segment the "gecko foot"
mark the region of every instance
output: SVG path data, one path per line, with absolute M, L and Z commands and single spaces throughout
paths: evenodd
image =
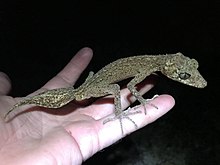
M 158 97 L 160 95 L 155 94 L 157 95 L 154 95 L 151 99 L 141 100 L 140 101 L 142 106 L 143 104 L 144 108 L 144 111 L 146 116 L 147 112 L 145 105 L 147 104 L 155 108 L 156 109 L 157 109 L 159 108 L 155 105 L 151 103 L 148 102 L 151 101 Z
M 137 114 L 142 112 L 140 111 L 135 111 L 131 112 L 130 109 L 131 109 L 129 106 L 129 108 L 118 115 L 114 116 L 116 117 L 111 118 L 107 118 L 107 119 L 103 121 L 103 124 L 105 124 L 112 121 L 119 119 L 120 124 L 122 133 L 122 135 L 124 135 L 123 126 L 122 119 L 125 119 L 123 118 L 127 119 L 132 122 L 135 127 L 135 129 L 138 129 L 138 127 L 136 123 L 128 116 L 131 115 Z

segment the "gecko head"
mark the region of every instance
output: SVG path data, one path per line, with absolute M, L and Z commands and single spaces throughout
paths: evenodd
M 161 70 L 161 72 L 169 78 L 176 81 L 180 82 L 184 84 L 199 88 L 204 88 L 207 84 L 206 80 L 202 77 L 198 70 L 198 62 L 194 59 L 190 59 L 190 58 L 185 56 L 181 53 L 176 53 L 178 54 L 171 55 L 171 58 L 168 58 L 164 66 Z

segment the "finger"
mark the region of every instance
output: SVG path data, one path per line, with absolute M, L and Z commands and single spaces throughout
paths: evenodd
M 11 88 L 11 83 L 9 78 L 5 73 L 1 72 L 0 73 L 0 95 L 4 95 L 8 94 Z
M 114 113 L 115 108 L 113 96 L 106 96 L 108 97 L 101 98 L 96 101 L 90 106 L 89 110 L 83 112 L 85 113 L 85 114 L 90 116 L 97 120 L 106 116 L 110 114 Z M 129 106 L 136 101 L 136 99 L 131 93 L 128 88 L 125 88 L 121 90 L 121 100 L 122 110 L 126 109 Z M 140 93 L 142 95 L 149 91 L 152 87 L 153 88 L 156 82 L 156 77 L 154 76 L 150 76 L 145 80 L 137 85 L 137 89 Z
M 122 120 L 122 122 L 125 134 L 123 135 L 122 135 L 119 121 L 117 120 L 110 122 L 107 123 L 103 125 L 103 121 L 106 119 L 97 120 L 93 120 L 91 117 L 91 120 L 85 119 L 87 120 L 83 120 L 80 122 L 74 122 L 74 124 L 68 125 L 65 126 L 66 131 L 74 138 L 74 141 L 77 145 L 78 146 L 83 159 L 84 160 L 88 159 L 90 157 L 98 151 L 99 151 L 111 145 L 120 139 L 127 134 L 131 133 L 135 130 L 133 124 L 126 120 Z M 140 128 L 154 121 L 170 110 L 173 106 L 174 104 L 174 100 L 171 96 L 167 95 L 161 95 L 151 102 L 156 105 L 157 105 L 159 109 L 155 109 L 154 107 L 147 106 L 146 108 L 148 109 L 148 113 L 146 116 L 144 113 L 131 116 L 128 116 L 133 120 L 135 121 L 139 128 Z M 141 108 L 139 109 L 143 111 L 143 107 L 139 107 Z M 111 117 L 113 116 L 108 116 Z
M 149 105 L 150 104 L 145 105 L 147 109 L 147 113 L 145 116 L 143 106 L 141 106 L 134 110 L 140 110 L 143 112 L 133 115 L 128 116 L 137 124 L 138 128 L 145 126 L 150 123 L 155 121 L 157 119 L 162 116 L 166 113 L 174 106 L 175 102 L 175 101 L 172 96 L 168 95 L 161 95 L 150 102 L 158 107 L 158 109 L 154 109 L 156 108 Z M 103 120 L 98 121 L 98 125 L 97 127 L 101 129 L 98 133 L 99 133 L 99 143 L 102 149 L 108 146 L 117 141 L 127 134 L 129 134 L 134 131 L 135 131 L 135 128 L 133 124 L 130 120 L 123 119 L 122 122 L 123 130 L 125 134 L 123 136 L 122 134 L 120 125 L 119 120 L 114 120 L 116 121 L 109 122 L 103 125 L 103 121 L 106 119 L 101 119 Z M 106 118 L 111 117 L 115 117 L 113 116 L 109 116 Z
M 52 89 L 66 87 L 74 85 L 74 84 L 77 80 L 83 71 L 88 65 L 91 60 L 93 53 L 91 49 L 89 48 L 84 48 L 82 49 L 76 53 L 76 54 L 71 60 L 65 67 L 61 72 L 60 72 L 53 78 L 43 86 L 43 88 L 50 89 Z

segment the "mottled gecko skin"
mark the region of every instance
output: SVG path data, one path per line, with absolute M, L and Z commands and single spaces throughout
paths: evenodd
M 122 80 L 129 78 L 134 78 L 126 85 L 134 97 L 144 106 L 147 102 L 136 89 L 135 85 L 143 81 L 146 77 L 155 72 L 159 71 L 166 76 L 171 79 L 182 83 L 188 85 L 199 88 L 203 88 L 208 84 L 205 80 L 201 75 L 198 70 L 198 63 L 195 59 L 191 59 L 187 57 L 180 53 L 175 54 L 157 55 L 142 55 L 119 59 L 107 65 L 100 70 L 95 74 L 91 72 L 84 83 L 76 89 L 72 87 L 55 89 L 46 91 L 32 97 L 30 97 L 19 102 L 12 107 L 5 116 L 5 120 L 14 109 L 23 105 L 30 104 L 36 104 L 34 105 L 50 108 L 58 108 L 63 106 L 74 100 L 78 101 L 86 99 L 93 97 L 100 97 L 112 94 L 114 96 L 115 112 L 115 119 L 108 119 L 107 122 L 116 119 L 127 118 L 130 120 L 132 120 L 126 116 L 121 108 L 120 90 L 120 86 L 116 83 Z

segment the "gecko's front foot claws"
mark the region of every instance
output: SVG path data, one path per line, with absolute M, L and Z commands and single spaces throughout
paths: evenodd
M 135 127 L 135 129 L 138 129 L 138 127 L 136 123 L 128 116 L 131 115 L 137 114 L 142 112 L 138 110 L 136 111 L 131 112 L 131 110 L 130 112 L 131 108 L 129 108 L 125 111 L 124 111 L 118 115 L 115 115 L 117 116 L 111 118 L 107 118 L 107 119 L 103 121 L 103 124 L 105 124 L 112 121 L 120 119 L 119 120 L 121 128 L 122 134 L 124 134 L 122 122 L 122 119 L 126 118 L 127 119 L 132 122 Z
M 142 101 L 141 99 L 140 101 L 142 106 L 143 105 L 144 106 L 144 110 L 145 116 L 147 113 L 147 111 L 145 105 L 147 104 L 155 108 L 156 109 L 158 109 L 158 107 L 152 103 L 149 102 L 151 101 L 158 97 L 160 95 L 155 94 L 157 95 L 154 95 L 151 99 L 147 99 Z

